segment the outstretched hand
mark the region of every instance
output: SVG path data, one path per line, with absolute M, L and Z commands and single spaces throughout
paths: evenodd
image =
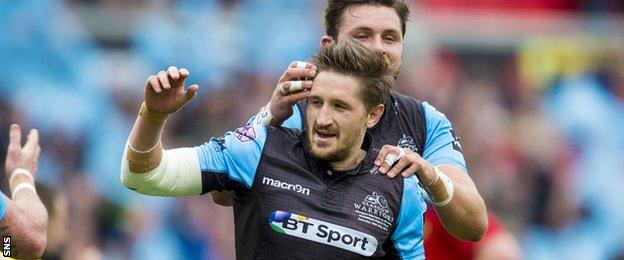
M 197 84 L 192 85 L 186 89 L 184 85 L 186 79 L 190 74 L 188 70 L 183 68 L 178 70 L 176 66 L 170 66 L 167 71 L 161 71 L 155 75 L 151 75 L 147 80 L 145 86 L 145 91 L 144 95 L 146 106 L 149 111 L 168 115 L 176 112 L 179 110 L 195 96 L 199 88 Z

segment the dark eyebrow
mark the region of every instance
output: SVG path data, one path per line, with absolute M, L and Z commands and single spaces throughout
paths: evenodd
M 339 99 L 335 99 L 334 101 L 333 99 L 333 102 L 342 106 L 348 109 L 352 108 L 351 107 L 348 103 L 344 102 L 343 101 Z
M 368 32 L 372 32 L 373 30 L 372 28 L 368 27 L 356 27 L 351 30 L 351 32 L 363 32 L 361 31 Z

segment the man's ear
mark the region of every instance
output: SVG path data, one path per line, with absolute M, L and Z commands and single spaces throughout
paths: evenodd
M 379 121 L 384 113 L 385 107 L 383 104 L 379 104 L 379 105 L 375 107 L 370 111 L 368 115 L 367 128 L 369 128 L 369 129 L 375 126 Z
M 320 46 L 321 48 L 326 46 L 328 44 L 334 41 L 334 39 L 330 36 L 325 35 L 324 37 L 323 35 L 320 41 Z

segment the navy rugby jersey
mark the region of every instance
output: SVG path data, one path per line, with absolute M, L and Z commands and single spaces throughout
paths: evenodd
M 396 259 L 424 259 L 423 242 L 423 216 L 426 206 L 416 177 L 391 179 L 379 174 L 373 163 L 379 151 L 371 149 L 372 137 L 367 133 L 363 147 L 367 152 L 367 156 L 354 170 L 345 172 L 334 172 L 324 163 L 313 158 L 307 150 L 305 134 L 301 130 L 255 125 L 243 127 L 195 148 L 198 154 L 202 175 L 202 193 L 217 190 L 231 190 L 234 201 L 236 252 L 238 259 L 285 259 L 293 257 L 304 259 L 357 259 L 366 257 Z

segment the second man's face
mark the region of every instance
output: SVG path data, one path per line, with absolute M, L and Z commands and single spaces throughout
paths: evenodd
M 394 75 L 397 76 L 401 66 L 401 60 L 403 48 L 403 41 L 400 17 L 393 8 L 382 6 L 360 5 L 356 5 L 346 9 L 342 15 L 342 22 L 338 34 L 338 39 L 353 38 L 384 53 Z
M 313 156 L 324 161 L 333 162 L 342 161 L 362 147 L 363 136 L 367 128 L 368 113 L 360 95 L 360 82 L 353 77 L 331 72 L 320 72 L 315 79 L 313 87 L 309 96 L 306 111 L 308 147 Z

